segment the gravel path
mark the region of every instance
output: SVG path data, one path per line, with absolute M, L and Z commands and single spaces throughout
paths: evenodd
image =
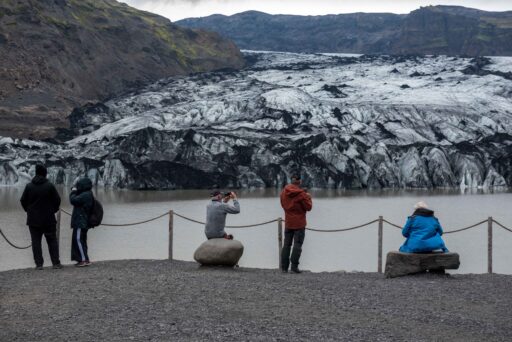
M 512 341 L 512 276 L 498 275 L 465 275 L 443 276 L 426 274 L 386 280 L 378 273 L 324 273 L 282 274 L 276 270 L 200 268 L 194 263 L 182 262 L 129 260 L 131 261 L 99 262 L 88 268 L 79 269 L 69 266 L 61 270 L 36 271 L 31 269 L 0 272 L 0 341 L 198 341 L 208 340 L 231 341 L 395 341 L 399 340 L 416 341 Z

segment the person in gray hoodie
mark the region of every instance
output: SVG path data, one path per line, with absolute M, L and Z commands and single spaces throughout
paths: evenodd
M 240 213 L 240 205 L 236 195 L 234 192 L 230 192 L 228 196 L 224 196 L 220 191 L 214 191 L 211 195 L 211 200 L 207 207 L 205 230 L 205 234 L 208 239 L 218 238 L 233 239 L 233 235 L 229 235 L 225 232 L 226 214 L 236 214 Z M 226 203 L 232 199 L 233 201 L 233 205 Z

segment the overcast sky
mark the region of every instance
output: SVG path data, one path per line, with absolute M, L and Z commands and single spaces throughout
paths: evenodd
M 426 1 L 418 0 L 119 0 L 137 8 L 156 13 L 167 17 L 173 21 L 189 17 L 200 17 L 218 13 L 228 15 L 250 10 L 256 10 L 273 14 L 285 14 L 316 15 L 361 12 L 380 12 L 407 13 L 422 6 L 442 4 L 447 5 L 457 5 L 476 8 L 491 11 L 503 11 L 512 10 L 512 0 L 446 0 L 442 1 L 430 0 Z

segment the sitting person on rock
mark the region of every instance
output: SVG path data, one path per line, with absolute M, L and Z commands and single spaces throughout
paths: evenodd
M 230 192 L 225 194 L 219 191 L 214 191 L 211 195 L 211 200 L 207 207 L 207 214 L 205 228 L 205 234 L 207 239 L 222 238 L 232 240 L 233 236 L 225 232 L 226 214 L 236 214 L 240 213 L 240 205 L 234 192 Z M 232 199 L 233 201 L 233 206 L 227 203 Z
M 443 232 L 442 228 L 438 220 L 434 215 L 434 211 L 428 209 L 427 203 L 419 202 L 414 206 L 415 210 L 412 216 L 408 217 L 407 221 L 402 230 L 402 234 L 406 239 L 405 243 L 399 248 L 400 252 L 411 253 L 426 253 L 441 250 L 444 252 L 449 252 L 441 236 Z

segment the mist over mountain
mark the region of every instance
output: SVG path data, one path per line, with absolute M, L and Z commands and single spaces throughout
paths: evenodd
M 455 6 L 427 6 L 414 11 L 406 15 L 400 15 L 388 13 L 360 13 L 316 16 L 274 15 L 252 11 L 244 12 L 230 16 L 216 15 L 200 18 L 192 18 L 176 21 L 178 25 L 191 28 L 202 28 L 215 31 L 233 40 L 241 49 L 314 53 L 315 52 L 332 52 L 378 54 L 437 54 L 477 56 L 482 55 L 512 55 L 512 12 L 490 12 Z
M 0 5 L 0 129 L 0 134 L 5 136 L 42 138 L 53 137 L 57 128 L 69 126 L 66 118 L 74 107 L 83 105 L 89 101 L 100 101 L 165 77 L 224 68 L 240 68 L 244 62 L 238 48 L 230 41 L 212 32 L 183 28 L 171 23 L 168 19 L 151 13 L 140 11 L 113 0 L 1 0 Z

